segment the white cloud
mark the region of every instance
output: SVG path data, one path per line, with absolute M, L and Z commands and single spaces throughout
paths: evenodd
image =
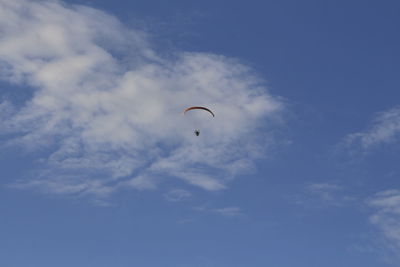
M 179 52 L 168 58 L 159 57 L 157 52 L 152 50 L 145 33 L 126 28 L 115 18 L 99 10 L 78 5 L 67 5 L 59 1 L 0 0 L 0 77 L 12 83 L 32 87 L 35 95 L 20 108 L 15 108 L 9 116 L 1 118 L 1 131 L 18 133 L 18 137 L 8 141 L 14 145 L 20 145 L 32 151 L 48 151 L 37 166 L 40 172 L 26 181 L 18 181 L 18 187 L 37 187 L 53 193 L 74 193 L 106 195 L 123 186 L 141 189 L 155 188 L 164 178 L 177 178 L 206 190 L 219 190 L 226 187 L 226 182 L 239 173 L 251 167 L 253 159 L 259 157 L 270 144 L 271 128 L 261 127 L 267 119 L 276 119 L 282 109 L 282 102 L 268 93 L 261 80 L 251 70 L 236 60 L 213 54 Z M 184 108 L 192 105 L 206 105 L 217 114 L 214 119 L 193 113 L 187 117 L 181 114 Z M 200 126 L 202 131 L 199 138 L 192 135 L 193 128 Z M 0 108 L 10 110 L 5 101 Z
M 400 255 L 400 190 L 387 190 L 377 194 L 366 203 L 375 210 L 374 214 L 370 218 L 370 222 L 378 227 L 381 232 L 385 238 L 387 247 L 392 249 L 396 253 L 394 254 Z
M 11 103 L 7 101 L 2 101 L 4 102 L 0 102 L 0 120 L 4 121 L 5 120 L 14 113 L 14 109 Z
M 184 200 L 189 198 L 193 195 L 188 191 L 183 189 L 172 189 L 174 190 L 170 190 L 168 193 L 164 194 L 164 197 L 168 200 L 174 202 L 176 202 Z
M 400 107 L 398 106 L 378 114 L 374 119 L 369 129 L 363 132 L 354 133 L 347 136 L 345 140 L 347 144 L 355 144 L 359 146 L 364 149 L 368 149 L 384 144 L 388 144 L 393 143 L 398 141 L 400 134 Z
M 292 201 L 299 205 L 305 206 L 322 207 L 332 206 L 335 207 L 340 207 L 354 204 L 357 200 L 357 198 L 349 193 L 346 187 L 336 183 L 310 183 L 304 186 L 305 192 L 302 194 L 294 195 L 290 197 Z
M 310 184 L 306 187 L 311 191 L 315 192 L 326 191 L 334 191 L 341 190 L 342 188 L 342 187 L 336 184 L 322 183 L 312 183 L 314 184 Z
M 322 183 L 313 183 L 315 184 L 310 184 L 306 186 L 307 190 L 313 194 L 318 195 L 321 199 L 325 201 L 336 202 L 338 197 L 337 196 L 338 192 L 342 191 L 342 187 L 338 185 L 334 184 Z
M 195 210 L 203 212 L 212 213 L 228 217 L 232 217 L 239 216 L 243 215 L 243 212 L 241 208 L 234 206 L 225 207 L 221 208 L 210 208 L 206 206 L 198 206 L 200 207 L 196 207 Z
M 243 214 L 241 209 L 238 207 L 224 207 L 226 208 L 214 209 L 213 211 L 221 215 L 231 217 L 235 216 L 239 216 Z

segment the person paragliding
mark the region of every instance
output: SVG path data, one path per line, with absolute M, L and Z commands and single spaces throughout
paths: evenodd
M 208 112 L 214 117 L 215 117 L 214 113 L 209 109 L 205 107 L 198 106 L 194 106 L 192 107 L 186 108 L 183 113 L 185 114 L 189 111 L 194 110 L 203 110 Z M 194 132 L 195 135 L 198 136 L 200 135 L 200 130 L 198 129 L 197 128 Z

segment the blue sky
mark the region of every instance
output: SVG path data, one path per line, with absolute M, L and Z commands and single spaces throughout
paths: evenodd
M 174 1 L 52 1 L 0 0 L 0 167 L 0 266 L 151 266 L 280 266 L 284 267 L 319 266 L 400 266 L 400 193 L 398 155 L 400 150 L 399 59 L 400 38 L 398 32 L 400 4 L 396 1 L 250 1 Z M 217 116 L 213 119 L 199 115 L 182 116 L 182 109 L 192 105 L 209 106 Z M 201 136 L 195 137 L 192 130 L 201 124 Z

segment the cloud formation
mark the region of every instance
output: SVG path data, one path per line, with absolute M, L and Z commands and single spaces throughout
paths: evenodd
M 346 137 L 346 143 L 348 144 L 360 146 L 361 148 L 365 150 L 373 148 L 383 144 L 388 144 L 396 142 L 399 140 L 400 132 L 400 106 L 398 106 L 381 113 L 376 116 L 368 130 L 361 132 L 351 134 Z
M 243 215 L 242 209 L 238 207 L 224 207 L 226 208 L 214 209 L 213 211 L 221 215 L 231 217 Z
M 347 187 L 340 184 L 334 183 L 307 183 L 304 187 L 304 193 L 290 196 L 290 200 L 299 205 L 307 207 L 317 207 L 321 208 L 334 207 L 341 207 L 345 206 L 350 205 L 356 201 L 356 198 L 350 195 Z
M 323 200 L 325 201 L 332 202 L 337 202 L 338 198 L 337 194 L 344 189 L 340 186 L 335 184 L 321 183 L 314 183 L 306 186 L 306 188 L 309 192 L 318 196 Z
M 385 238 L 387 247 L 391 248 L 398 256 L 400 253 L 400 190 L 388 190 L 376 194 L 374 197 L 367 202 L 369 206 L 375 209 L 374 214 L 370 218 L 371 223 L 377 226 L 380 230 Z
M 244 215 L 243 210 L 239 207 L 235 206 L 231 206 L 220 208 L 210 208 L 206 206 L 200 206 L 195 208 L 195 210 L 202 212 L 211 213 L 217 214 L 226 217 L 235 217 Z
M 165 194 L 164 195 L 164 196 L 168 201 L 177 202 L 185 200 L 191 197 L 192 195 L 189 191 L 182 189 L 175 189 L 171 190 Z
M 8 140 L 8 144 L 19 145 L 35 153 L 42 151 L 34 177 L 16 183 L 20 187 L 36 187 L 48 192 L 64 194 L 86 194 L 107 195 L 122 187 L 129 187 L 141 190 L 155 188 L 159 183 L 171 178 L 177 178 L 189 184 L 208 190 L 219 190 L 226 187 L 226 182 L 251 166 L 253 160 L 263 154 L 268 146 L 271 128 L 261 127 L 267 119 L 274 120 L 282 111 L 282 102 L 268 93 L 263 82 L 253 71 L 236 60 L 213 54 L 180 52 L 163 58 L 154 50 L 143 32 L 127 28 L 114 17 L 98 10 L 80 5 L 70 5 L 57 1 L 0 0 L 0 78 L 10 83 L 33 91 L 33 96 L 23 103 L 13 103 L 9 99 L 0 104 L 0 110 L 7 110 L 7 116 L 1 116 L 1 134 L 12 133 L 15 137 Z M 205 105 L 216 113 L 214 120 L 197 114 L 186 117 L 181 114 L 184 108 L 193 105 Z M 201 135 L 198 139 L 192 135 L 193 127 L 203 126 Z

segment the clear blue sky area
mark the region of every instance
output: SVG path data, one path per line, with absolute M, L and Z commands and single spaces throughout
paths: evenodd
M 74 3 L 101 10 L 119 20 L 125 27 L 145 32 L 153 50 L 159 55 L 166 58 L 173 53 L 200 52 L 232 58 L 251 69 L 261 79 L 269 94 L 282 104 L 278 122 L 274 121 L 273 140 L 262 156 L 251 157 L 252 167 L 224 180 L 224 189 L 208 190 L 169 176 L 154 188 L 120 188 L 104 198 L 83 194 L 79 190 L 68 193 L 20 185 L 45 174 L 49 147 L 29 148 L 11 143 L 23 135 L 2 130 L 0 139 L 5 144 L 0 149 L 0 266 L 9 267 L 132 267 L 276 267 L 367 267 L 400 266 L 400 164 L 400 111 L 398 107 L 400 103 L 400 2 L 392 0 L 378 1 L 339 0 L 335 1 L 288 0 L 272 1 L 225 1 L 95 0 L 89 1 L 64 1 L 62 5 L 69 10 Z M 0 83 L 0 99 L 12 102 L 16 110 L 21 109 L 42 85 L 25 82 L 13 82 L 5 78 Z M 5 40 L 0 36 L 0 65 L 14 64 L 1 51 Z M 270 119 L 257 120 L 259 131 L 269 127 Z M 98 174 L 88 171 L 83 179 L 88 183 Z M 82 175 L 64 169 L 56 175 Z M 170 151 L 160 144 L 161 156 Z M 0 25 L 1 34 L 8 26 L 2 21 Z M 41 139 L 53 139 L 45 134 Z M 212 175 L 215 169 L 206 169 Z M 0 0 L 1 5 L 10 1 Z

